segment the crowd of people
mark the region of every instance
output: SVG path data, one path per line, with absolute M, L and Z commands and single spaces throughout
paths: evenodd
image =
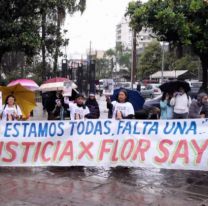
M 116 101 L 111 101 L 110 96 L 106 96 L 106 102 L 108 110 L 108 118 L 119 120 L 124 119 L 176 119 L 199 118 L 208 118 L 208 95 L 204 92 L 198 94 L 197 99 L 191 99 L 183 87 L 180 87 L 177 91 L 173 93 L 169 92 L 164 92 L 161 99 L 160 104 L 160 108 L 153 108 L 151 117 L 148 116 L 146 111 L 142 110 L 138 111 L 134 111 L 133 105 L 129 102 L 128 98 L 128 94 L 125 89 L 121 89 L 118 94 Z M 85 102 L 85 97 L 81 94 L 77 94 L 73 101 L 70 97 L 63 97 L 61 90 L 53 93 L 45 93 L 42 99 L 43 109 L 47 111 L 48 115 L 48 120 L 64 120 L 68 119 L 75 120 L 92 119 L 96 119 L 100 118 L 100 112 L 99 105 L 97 101 L 94 93 L 89 93 L 89 97 Z M 20 108 L 15 101 L 15 96 L 9 95 L 6 99 L 5 103 L 3 107 L 2 111 L 0 111 L 0 119 L 9 121 L 22 119 L 22 112 Z
M 180 87 L 178 91 L 173 93 L 173 94 L 165 92 L 163 94 L 162 98 L 160 102 L 160 119 L 176 119 L 199 118 L 203 118 L 208 117 L 208 96 L 207 94 L 203 92 L 198 94 L 197 99 L 191 99 L 189 95 L 185 92 L 184 88 Z

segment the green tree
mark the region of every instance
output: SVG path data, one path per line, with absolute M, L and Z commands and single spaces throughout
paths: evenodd
M 150 43 L 144 50 L 144 51 L 139 58 L 138 67 L 138 75 L 140 79 L 147 78 L 152 74 L 156 72 L 161 70 L 162 62 L 162 47 L 159 42 L 155 40 Z M 180 57 L 177 56 L 177 49 L 169 51 L 165 51 L 164 68 L 166 70 L 187 70 L 196 76 L 198 75 L 199 63 L 199 59 L 195 56 L 193 55 L 189 52 L 184 52 L 182 56 Z
M 44 78 L 46 75 L 46 59 L 47 53 L 52 56 L 53 60 L 53 70 L 54 70 L 53 74 L 55 75 L 57 74 L 58 64 L 58 57 L 63 55 L 62 54 L 60 50 L 61 46 L 66 46 L 68 43 L 68 39 L 64 39 L 64 34 L 68 31 L 66 30 L 62 31 L 61 28 L 64 22 L 67 12 L 71 15 L 75 12 L 80 10 L 81 14 L 85 9 L 86 4 L 86 0 L 42 0 L 40 6 L 41 19 L 42 41 L 41 48 L 42 46 L 42 77 Z
M 25 59 L 25 55 L 28 59 L 32 59 L 32 57 L 38 53 L 40 44 L 39 25 L 40 24 L 38 11 L 40 0 L 1 0 L 0 3 L 0 79 L 2 73 L 11 73 L 21 62 L 16 58 L 20 53 Z M 5 67 L 7 60 L 10 55 L 10 61 L 13 60 L 17 63 L 12 69 Z M 1 60 L 4 59 L 4 62 Z
M 3 56 L 6 52 L 24 52 L 27 56 L 31 57 L 36 54 L 37 54 L 38 50 L 37 50 L 40 44 L 39 27 L 39 21 L 37 12 L 39 3 L 39 0 L 1 0 L 0 3 L 0 63 Z
M 136 3 L 131 3 L 128 10 L 131 12 L 131 23 L 135 28 L 143 26 L 152 28 L 153 33 L 156 34 L 159 41 L 171 42 L 169 43 L 176 46 L 187 45 L 192 48 L 196 55 L 198 55 L 201 61 L 202 68 L 203 74 L 203 83 L 202 88 L 207 90 L 207 85 L 208 53 L 208 21 L 207 23 L 208 15 L 208 3 L 203 0 L 185 0 L 181 1 L 177 0 L 150 0 L 141 6 L 137 6 Z
M 161 62 L 162 50 L 159 42 L 157 41 L 153 41 L 145 48 L 143 54 L 142 52 L 140 59 L 139 57 L 138 68 L 138 76 L 140 79 L 147 78 L 152 74 L 160 70 L 161 70 Z
M 55 44 L 54 63 L 54 73 L 58 72 L 57 71 L 58 62 L 58 58 L 61 54 L 60 49 L 61 46 L 65 46 L 68 44 L 68 40 L 65 41 L 62 36 L 61 33 L 61 26 L 64 22 L 66 15 L 66 13 L 68 13 L 72 15 L 74 12 L 79 11 L 82 13 L 84 12 L 86 5 L 86 0 L 56 0 L 55 14 L 56 24 L 56 37 Z

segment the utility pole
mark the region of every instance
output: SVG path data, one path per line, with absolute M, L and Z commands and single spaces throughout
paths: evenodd
M 163 75 L 164 71 L 164 59 L 165 55 L 164 46 L 164 40 L 162 43 L 162 59 L 161 72 L 161 84 L 163 84 L 164 80 L 164 73 Z
M 131 89 L 133 89 L 133 86 L 135 82 L 136 76 L 136 70 L 137 62 L 136 60 L 137 56 L 137 52 L 136 48 L 137 44 L 136 36 L 136 32 L 137 31 L 133 30 L 132 39 L 132 57 L 131 72 Z

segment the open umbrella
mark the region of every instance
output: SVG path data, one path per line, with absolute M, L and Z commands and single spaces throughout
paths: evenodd
M 178 81 L 173 81 L 167 82 L 163 84 L 158 88 L 160 88 L 162 92 L 165 92 L 174 93 L 176 90 L 177 92 L 180 87 L 184 88 L 185 92 L 189 92 L 191 90 L 190 86 L 188 82 L 184 81 L 176 80 Z
M 127 91 L 128 95 L 128 100 L 131 104 L 132 103 L 133 106 L 135 111 L 139 111 L 138 110 L 143 108 L 143 105 L 145 101 L 143 97 L 139 94 L 139 92 L 135 90 L 125 89 Z M 125 88 L 117 88 L 119 89 L 115 89 L 112 97 L 111 98 L 112 101 L 117 100 L 118 95 L 120 90 Z
M 41 85 L 39 90 L 43 92 L 55 91 L 59 91 L 64 89 L 64 82 L 70 81 L 68 80 L 70 79 L 59 77 L 55 78 L 53 78 L 46 81 Z M 77 86 L 73 81 L 72 83 L 72 89 L 76 89 L 77 87 Z
M 16 80 L 15 80 L 11 82 L 7 85 L 8 87 L 13 86 L 19 84 L 20 84 L 24 87 L 32 91 L 35 91 L 39 89 L 39 87 L 33 80 L 29 79 L 18 79 Z
M 27 89 L 19 84 L 15 85 L 10 87 L 0 86 L 0 91 L 2 92 L 3 96 L 3 100 L 5 103 L 6 98 L 8 95 L 12 95 L 16 98 L 16 102 L 19 106 L 23 114 L 23 118 L 25 118 L 29 116 L 31 111 L 35 108 L 36 105 L 35 100 L 35 93 Z

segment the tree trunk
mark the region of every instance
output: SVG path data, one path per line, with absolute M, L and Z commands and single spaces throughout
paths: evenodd
M 2 79 L 1 77 L 3 76 L 1 76 L 3 72 L 2 66 L 2 62 L 3 52 L 0 52 L 0 81 L 1 83 Z
M 54 69 L 54 73 L 55 77 L 57 75 L 58 65 L 58 60 L 60 45 L 59 41 L 60 42 L 61 35 L 60 31 L 61 27 L 61 18 L 59 10 L 59 7 L 57 10 L 57 22 L 56 37 L 56 44 L 54 58 L 54 66 L 53 71 Z
M 42 45 L 42 81 L 46 80 L 46 49 L 45 45 L 46 35 L 46 12 L 44 11 L 42 11 L 42 18 L 41 22 L 42 32 L 42 40 L 41 45 L 42 43 L 41 47 Z
M 201 63 L 202 67 L 202 75 L 203 73 L 202 78 L 203 83 L 201 88 L 200 91 L 204 91 L 207 92 L 207 84 L 208 76 L 207 78 L 208 71 L 207 73 L 208 67 L 208 57 L 207 59 L 208 54 L 204 54 L 200 56 Z
M 182 58 L 183 54 L 183 46 L 180 44 L 178 44 L 176 48 L 176 57 L 178 58 Z

